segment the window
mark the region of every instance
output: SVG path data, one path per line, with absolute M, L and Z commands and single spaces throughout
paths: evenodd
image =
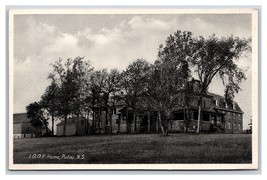
M 116 109 L 115 107 L 113 113 L 114 111 L 114 116 L 116 113 Z
M 228 122 L 228 129 L 231 129 L 231 124 L 232 123 Z
M 206 106 L 206 101 L 203 101 L 203 108 L 207 107 Z
M 174 116 L 173 119 L 176 120 L 184 120 L 184 113 L 174 113 L 173 116 Z
M 209 121 L 209 114 L 207 114 L 203 113 L 203 117 L 202 115 L 203 121 Z
M 116 119 L 116 124 L 119 124 L 120 123 L 120 119 L 118 119 L 120 118 Z
M 241 130 L 241 124 L 239 122 L 238 126 L 238 129 Z
M 194 112 L 194 120 L 197 120 L 198 118 L 198 113 L 196 112 Z
M 233 126 L 234 129 L 236 129 L 236 123 L 234 123 Z
M 215 100 L 215 106 L 218 106 L 218 100 Z

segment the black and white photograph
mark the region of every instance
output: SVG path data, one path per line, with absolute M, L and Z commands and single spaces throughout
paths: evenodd
M 258 9 L 233 9 L 122 9 L 8 9 L 9 72 L 9 170 L 89 169 L 136 169 L 140 170 L 171 169 L 175 170 L 244 169 L 258 169 Z

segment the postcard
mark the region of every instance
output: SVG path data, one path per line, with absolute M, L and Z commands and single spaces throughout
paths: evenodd
M 93 9 L 10 9 L 8 14 L 9 64 L 9 170 L 16 170 L 215 170 L 258 169 L 258 10 L 245 8 L 235 9 L 161 9 L 126 8 Z

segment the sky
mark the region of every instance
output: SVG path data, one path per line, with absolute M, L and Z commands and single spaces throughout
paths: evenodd
M 168 36 L 178 30 L 187 31 L 191 31 L 194 36 L 202 36 L 207 37 L 215 33 L 217 37 L 234 35 L 243 38 L 251 38 L 251 15 L 245 14 L 192 14 L 144 15 L 140 14 L 122 15 L 113 14 L 105 15 L 60 15 L 14 15 L 14 113 L 25 112 L 25 107 L 30 103 L 39 100 L 49 83 L 47 77 L 52 68 L 49 64 L 55 62 L 59 57 L 63 59 L 70 58 L 74 58 L 78 56 L 83 57 L 91 62 L 95 69 L 107 68 L 108 69 L 115 68 L 122 70 L 126 68 L 128 64 L 139 58 L 143 58 L 152 64 L 156 60 L 159 45 L 164 43 Z M 247 80 L 240 84 L 242 91 L 237 94 L 235 98 L 241 108 L 244 112 L 244 128 L 247 128 L 251 115 L 251 56 L 249 55 L 240 59 L 238 65 L 246 70 Z M 219 78 L 215 77 L 208 91 L 219 94 L 223 96 L 224 88 Z

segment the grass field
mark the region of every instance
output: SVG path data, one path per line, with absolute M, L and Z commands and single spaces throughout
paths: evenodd
M 198 135 L 190 134 L 171 134 L 170 136 L 164 137 L 157 134 L 134 134 L 130 135 L 109 135 L 70 137 L 55 137 L 24 139 L 14 139 L 14 164 L 51 163 L 93 164 L 141 163 L 252 163 L 252 154 L 251 135 L 247 134 L 202 134 Z

